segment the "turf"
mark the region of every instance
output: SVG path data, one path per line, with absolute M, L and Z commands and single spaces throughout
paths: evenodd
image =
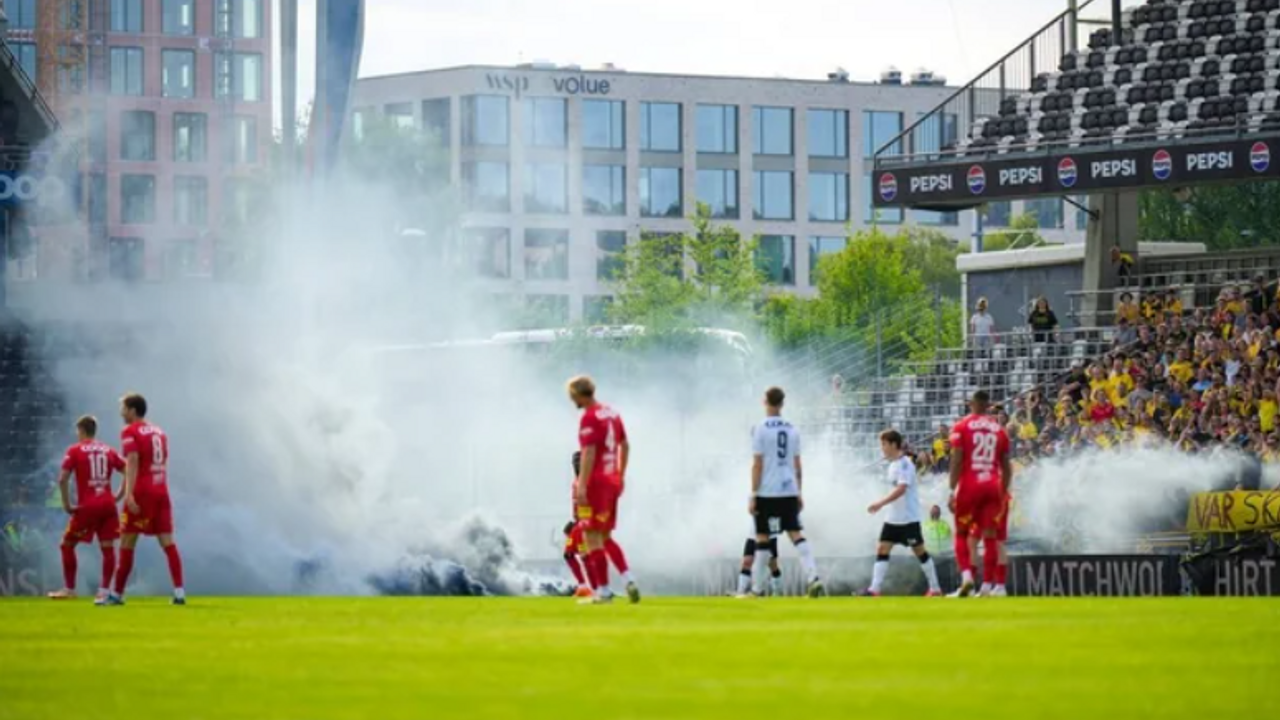
M 1270 712 L 1280 660 L 1280 603 L 1266 599 L 989 600 L 855 599 L 744 601 L 713 599 L 646 599 L 641 606 L 581 607 L 561 599 L 197 599 L 184 609 L 137 598 L 124 608 L 96 608 L 83 600 L 68 604 L 23 600 L 0 600 L 0 718 L 253 718 L 676 718 L 924 718 L 1203 718 L 1256 716 Z

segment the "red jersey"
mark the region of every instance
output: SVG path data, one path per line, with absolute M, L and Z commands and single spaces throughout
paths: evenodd
M 122 458 L 111 446 L 96 440 L 89 440 L 74 444 L 67 449 L 61 466 L 63 471 L 73 472 L 76 484 L 76 505 L 82 508 L 114 506 L 111 482 L 112 471 L 124 471 L 125 464 Z
M 1007 434 L 994 417 L 971 414 L 957 423 L 952 430 L 950 437 L 951 449 L 962 452 L 962 467 L 959 485 L 963 486 L 1001 481 L 1001 468 L 1010 451 L 1010 442 Z
M 625 428 L 621 417 L 611 408 L 602 404 L 595 404 L 584 411 L 581 419 L 579 435 L 580 447 L 584 450 L 588 447 L 595 447 L 595 460 L 588 483 L 605 482 L 615 485 L 621 485 L 619 446 L 627 440 Z
M 121 432 L 122 452 L 126 459 L 132 453 L 138 453 L 138 466 L 135 495 L 168 497 L 167 466 L 169 457 L 167 437 L 161 428 L 145 421 L 139 421 L 128 426 Z

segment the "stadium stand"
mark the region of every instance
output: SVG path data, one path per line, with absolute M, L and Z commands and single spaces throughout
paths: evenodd
M 56 392 L 56 382 L 36 359 L 38 344 L 45 340 L 26 326 L 4 316 L 0 309 L 0 507 L 42 504 L 50 488 L 49 480 L 39 472 L 50 450 L 51 431 L 63 418 L 62 402 Z

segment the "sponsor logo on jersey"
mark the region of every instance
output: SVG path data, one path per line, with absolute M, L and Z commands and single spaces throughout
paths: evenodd
M 1250 163 L 1253 170 L 1258 173 L 1262 173 L 1269 169 L 1271 159 L 1269 146 L 1264 142 L 1259 141 L 1253 144 L 1250 151 Z
M 883 201 L 888 202 L 893 201 L 896 197 L 898 193 L 898 186 L 896 178 L 893 173 L 884 173 L 879 180 L 879 192 Z
M 1074 187 L 1078 179 L 1078 168 L 1076 162 L 1070 157 L 1065 157 L 1059 162 L 1057 171 L 1060 184 L 1063 188 L 1069 188 Z
M 975 195 L 980 195 L 986 190 L 986 174 L 984 169 L 979 165 L 974 165 L 969 170 L 967 174 L 967 182 L 970 192 Z
M 1163 181 L 1171 178 L 1173 167 L 1173 161 L 1172 157 L 1168 151 L 1163 149 L 1159 149 L 1154 154 L 1152 158 L 1152 170 L 1153 176 L 1158 180 Z

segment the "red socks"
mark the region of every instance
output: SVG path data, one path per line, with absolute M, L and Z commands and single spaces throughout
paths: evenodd
M 619 545 L 611 538 L 606 543 L 604 549 L 609 560 L 620 574 L 625 574 L 629 568 L 623 551 Z
M 578 585 L 580 586 L 586 583 L 586 579 L 580 566 L 577 555 L 571 552 L 565 552 L 564 558 L 570 569 Z
M 597 589 L 608 585 L 608 558 L 603 550 L 594 550 L 589 553 L 585 559 L 585 563 L 587 571 L 587 575 L 593 589 Z
M 992 537 L 983 538 L 983 572 L 982 579 L 984 583 L 994 584 L 998 582 L 999 555 L 998 546 L 998 541 Z
M 118 596 L 123 596 L 127 582 L 133 568 L 135 551 L 133 548 L 121 548 L 120 550 L 117 571 L 115 575 L 114 593 Z
M 115 548 L 111 546 L 101 547 L 102 557 L 102 579 L 99 587 L 105 589 L 110 588 L 116 565 L 116 557 Z
M 61 555 L 64 579 L 64 588 L 74 591 L 76 586 L 77 568 L 77 559 L 75 546 L 61 545 Z
M 1007 564 L 998 564 L 997 566 L 995 578 L 995 584 L 1000 585 L 1006 585 Z
M 954 539 L 954 549 L 958 568 L 962 571 L 973 572 L 973 567 L 967 535 L 957 534 Z
M 183 588 L 183 571 L 181 558 L 176 544 L 172 544 L 164 548 L 173 585 L 175 589 Z

